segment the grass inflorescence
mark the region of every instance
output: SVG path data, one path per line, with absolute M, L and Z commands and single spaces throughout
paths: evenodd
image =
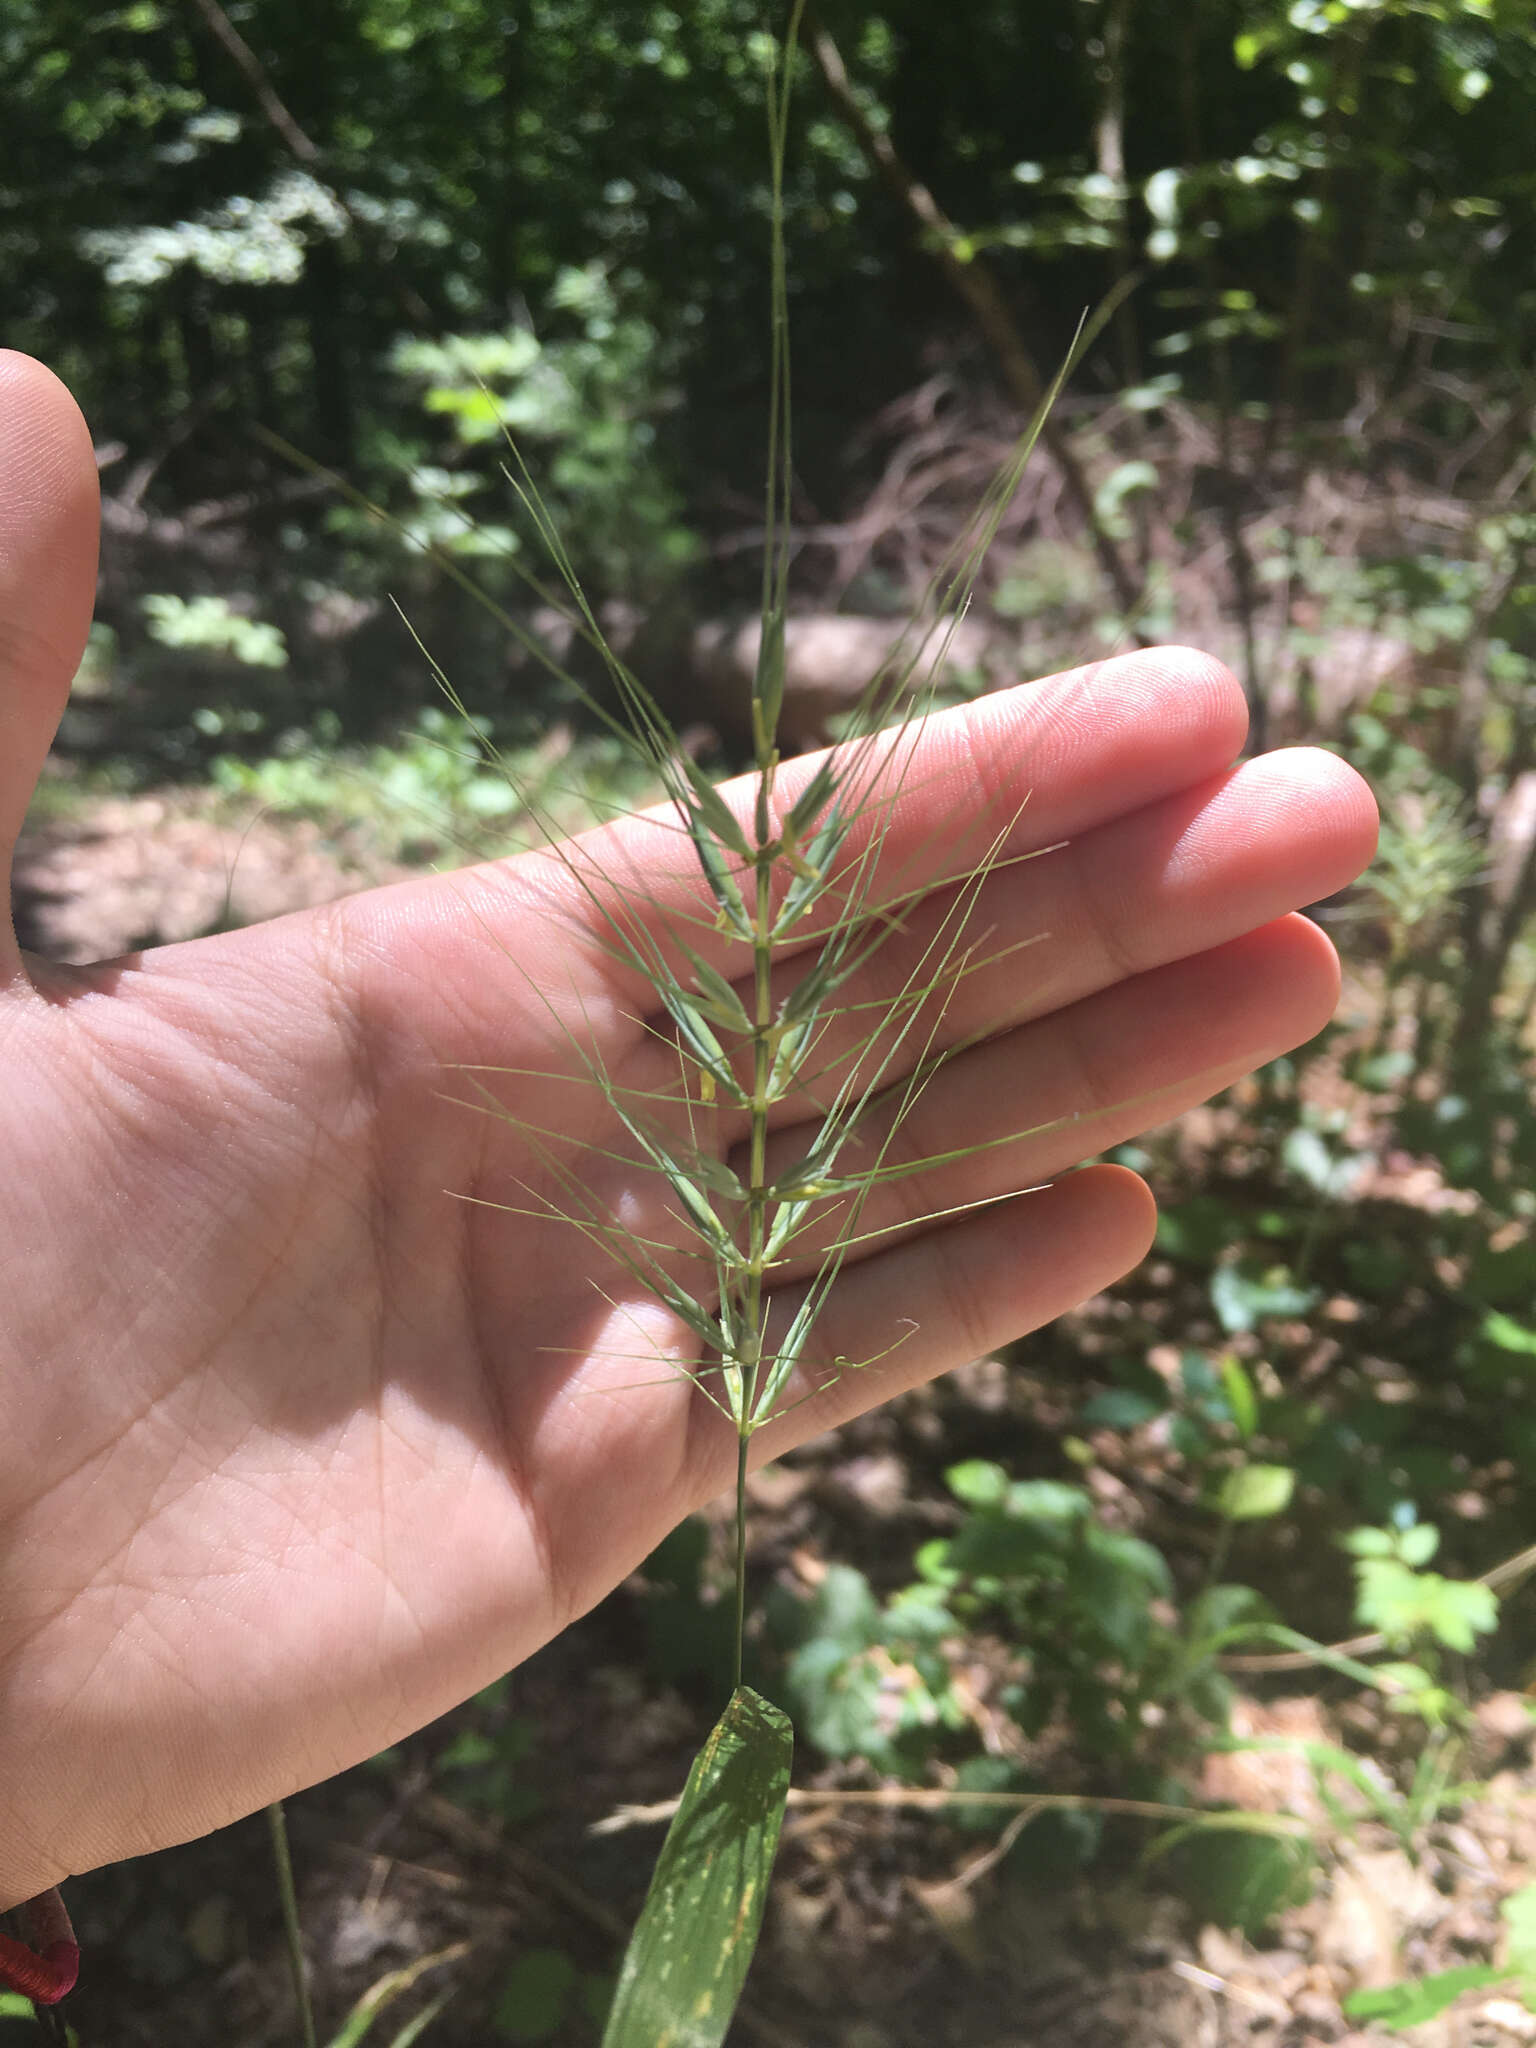
M 842 745 L 787 772 L 779 749 L 790 557 L 791 403 L 782 212 L 788 73 L 796 51 L 797 7 L 768 90 L 773 202 L 771 386 L 760 650 L 749 706 L 754 758 L 732 801 L 687 754 L 648 688 L 611 647 L 516 446 L 505 472 L 565 585 L 573 628 L 600 653 L 635 740 L 666 790 L 670 824 L 691 844 L 702 886 L 696 906 L 682 913 L 590 870 L 579 844 L 552 847 L 590 904 L 613 960 L 655 996 L 651 1031 L 666 1043 L 677 1077 L 670 1089 L 632 1089 L 606 1069 L 600 1052 L 564 1025 L 580 1078 L 599 1089 L 640 1164 L 663 1182 L 672 1219 L 710 1284 L 697 1290 L 678 1276 L 677 1243 L 645 1238 L 594 1208 L 581 1179 L 528 1124 L 517 1126 L 561 1187 L 561 1201 L 530 1191 L 535 1216 L 557 1216 L 619 1264 L 690 1332 L 699 1349 L 683 1366 L 734 1428 L 739 1444 L 737 1599 L 742 1604 L 744 1481 L 750 1439 L 798 1395 L 817 1322 L 849 1252 L 895 1224 L 866 1228 L 865 1210 L 877 1188 L 951 1159 L 897 1157 L 898 1132 L 931 1079 L 965 1047 L 944 1039 L 947 1006 L 965 975 L 997 962 L 972 917 L 983 883 L 1005 855 L 1014 818 L 973 851 L 965 875 L 877 1002 L 849 994 L 893 938 L 909 935 L 910 896 L 881 864 L 886 827 L 912 776 L 917 729 L 983 558 L 1040 431 L 1031 425 L 853 709 Z M 786 1158 L 770 1139 L 789 1111 L 808 1139 Z M 504 1116 L 483 1068 L 474 1082 L 481 1105 Z M 439 671 L 439 682 L 468 721 L 456 692 Z
M 751 769 L 728 790 L 719 789 L 684 749 L 649 689 L 610 646 L 522 457 L 511 443 L 506 475 L 564 585 L 569 624 L 600 656 L 638 747 L 665 788 L 667 803 L 650 821 L 685 836 L 697 868 L 698 890 L 685 910 L 591 867 L 584 843 L 554 845 L 623 981 L 646 991 L 649 1034 L 665 1048 L 666 1085 L 633 1086 L 606 1065 L 597 1034 L 560 1018 L 577 1084 L 598 1090 L 620 1134 L 591 1163 L 623 1155 L 658 1184 L 663 1222 L 645 1230 L 604 1206 L 564 1150 L 569 1134 L 532 1128 L 500 1103 L 493 1068 L 467 1075 L 478 1107 L 509 1120 L 547 1173 L 517 1213 L 562 1220 L 603 1264 L 611 1262 L 663 1309 L 681 1335 L 660 1366 L 687 1375 L 735 1434 L 735 1694 L 691 1776 L 625 1967 L 605 2044 L 620 2048 L 665 2037 L 680 1999 L 694 2000 L 694 2043 L 722 2039 L 753 1946 L 788 1783 L 788 1723 L 740 1684 L 746 1616 L 746 1479 L 753 1436 L 793 1404 L 870 1359 L 819 1355 L 815 1335 L 846 1262 L 874 1239 L 936 1219 L 879 1197 L 893 1182 L 952 1163 L 960 1153 L 911 1158 L 900 1134 L 936 1074 L 966 1046 L 947 1019 L 966 976 L 998 960 L 975 913 L 986 880 L 1008 856 L 1013 817 L 973 846 L 960 879 L 912 916 L 925 887 L 905 888 L 885 850 L 893 808 L 910 789 L 918 730 L 947 647 L 1041 426 L 1033 422 L 858 701 L 841 746 L 801 762 L 780 759 L 790 561 L 791 387 L 782 213 L 789 81 L 801 13 L 796 7 L 767 90 L 772 197 L 771 367 L 760 649 L 750 695 Z M 718 1805 L 742 1863 L 739 1884 L 722 1886 L 709 1816 Z M 692 1954 L 677 1951 L 681 1923 L 693 1927 Z
M 752 1439 L 790 1407 L 873 1357 L 821 1352 L 816 1333 L 847 1262 L 892 1233 L 960 1213 L 955 1206 L 921 1212 L 921 1202 L 887 1195 L 892 1186 L 1027 1135 L 1014 1129 L 967 1149 L 914 1156 L 902 1133 L 936 1075 L 970 1043 L 952 1023 L 953 998 L 968 977 L 1001 957 L 976 911 L 986 881 L 1010 857 L 1015 815 L 983 829 L 940 895 L 929 878 L 907 886 L 887 845 L 894 808 L 913 791 L 919 729 L 986 554 L 1070 363 L 1113 308 L 1103 309 L 860 695 L 831 752 L 789 762 L 780 757 L 791 561 L 792 415 L 783 205 L 790 83 L 803 7 L 795 5 L 766 88 L 771 178 L 771 368 L 759 653 L 750 693 L 751 764 L 745 777 L 719 789 L 681 742 L 654 696 L 607 638 L 530 470 L 509 435 L 505 476 L 563 586 L 561 606 L 574 638 L 599 656 L 621 712 L 586 701 L 609 729 L 624 731 L 666 796 L 650 827 L 683 835 L 698 873 L 693 898 L 682 909 L 648 890 L 640 870 L 620 878 L 594 866 L 589 842 L 550 832 L 550 844 L 624 985 L 639 984 L 649 1037 L 664 1050 L 661 1084 L 633 1085 L 605 1061 L 600 1034 L 539 990 L 569 1054 L 566 1071 L 546 1078 L 600 1093 L 613 1129 L 573 1155 L 595 1166 L 616 1160 L 649 1176 L 661 1197 L 647 1224 L 605 1207 L 591 1176 L 572 1163 L 570 1130 L 541 1129 L 505 1107 L 489 1065 L 462 1070 L 472 1106 L 511 1123 L 540 1167 L 525 1202 L 488 1205 L 566 1226 L 592 1255 L 593 1267 L 614 1266 L 664 1310 L 678 1340 L 659 1352 L 660 1369 L 685 1375 L 735 1432 L 735 1691 L 696 1763 L 629 1949 L 604 2048 L 655 2048 L 657 2041 L 709 2048 L 724 2037 L 756 1938 L 788 1787 L 787 1719 L 740 1682 L 746 1624 L 747 1488 Z M 521 816 L 559 818 L 544 789 L 528 787 L 434 662 L 471 754 L 506 776 Z M 544 655 L 452 560 L 444 567 L 470 594 L 486 602 L 527 650 Z M 550 592 L 514 558 L 513 569 L 549 603 Z M 585 694 L 566 669 L 546 663 L 567 689 Z

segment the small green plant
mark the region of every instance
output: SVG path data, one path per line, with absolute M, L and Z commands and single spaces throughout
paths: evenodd
M 666 388 L 659 337 L 649 322 L 621 304 L 621 289 L 602 261 L 562 269 L 548 294 L 545 315 L 550 334 L 543 338 L 526 325 L 499 333 L 401 341 L 393 352 L 395 372 L 420 386 L 425 412 L 451 429 L 447 463 L 418 466 L 412 475 L 417 500 L 404 521 L 418 545 L 481 561 L 510 556 L 539 539 L 539 522 L 487 523 L 475 517 L 467 502 L 502 481 L 497 467 L 481 458 L 498 454 L 507 433 L 541 456 L 541 502 L 589 576 L 614 593 L 654 592 L 698 554 L 699 542 L 683 522 L 680 499 L 657 453 L 654 419 L 674 401 Z
M 1404 1652 L 1424 1642 L 1461 1654 L 1473 1651 L 1476 1635 L 1490 1633 L 1497 1625 L 1499 1600 L 1487 1584 L 1448 1579 L 1425 1568 L 1439 1549 L 1439 1531 L 1430 1524 L 1414 1522 L 1397 1529 L 1357 1528 L 1343 1542 L 1356 1561 L 1357 1615 L 1362 1624 L 1380 1634 L 1389 1647 Z
M 1418 1979 L 1354 1992 L 1344 2000 L 1343 2011 L 1352 2019 L 1375 2023 L 1395 2033 L 1428 2023 L 1450 2007 L 1466 1992 L 1507 1985 L 1529 2012 L 1536 2012 L 1536 1886 L 1528 1885 L 1505 1897 L 1499 1910 L 1504 1926 L 1504 1964 L 1464 1964 Z
M 770 1624 L 779 1641 L 790 1648 L 783 1685 L 806 1736 L 830 1757 L 861 1756 L 882 1771 L 909 1778 L 970 1725 L 952 1681 L 949 1651 L 961 1627 L 941 1588 L 918 1584 L 882 1604 L 861 1571 L 834 1563 L 808 1602 L 778 1601 L 770 1611 Z
M 923 1584 L 943 1593 L 959 1625 L 998 1631 L 1020 1661 L 1002 1696 L 1008 1713 L 1026 1735 L 1038 1735 L 1058 1716 L 1070 1725 L 1088 1753 L 1100 1759 L 1127 1759 L 1145 1748 L 1149 1715 L 1179 1654 L 1178 1636 L 1161 1617 L 1174 1590 L 1168 1563 L 1157 1549 L 1132 1534 L 1104 1526 L 1085 1487 L 1050 1479 L 1011 1480 L 1001 1465 L 974 1459 L 947 1472 L 949 1490 L 969 1511 L 956 1536 L 923 1546 L 915 1560 Z
M 1086 1487 L 1054 1478 L 1012 1479 L 1002 1465 L 978 1458 L 950 1468 L 945 1482 L 965 1513 L 954 1535 L 922 1544 L 914 1560 L 917 1579 L 882 1603 L 860 1571 L 833 1565 L 808 1601 L 777 1603 L 769 1612 L 774 1634 L 789 1650 L 784 1683 L 808 1736 L 831 1756 L 860 1755 L 881 1770 L 910 1778 L 934 1759 L 980 1764 L 977 1728 L 953 1675 L 956 1651 L 979 1641 L 993 1645 L 998 1669 L 991 1703 L 1018 1733 L 1018 1751 L 1050 1729 L 1069 1729 L 1077 1749 L 1095 1768 L 1152 1782 L 1199 1753 L 1226 1725 L 1231 1690 L 1217 1668 L 1217 1655 L 1234 1629 L 1269 1617 L 1265 1603 L 1247 1587 L 1208 1583 L 1180 1605 L 1175 1575 L 1162 1551 L 1140 1537 L 1104 1524 Z M 1271 1476 L 1285 1469 L 1246 1462 L 1215 1478 L 1212 1507 L 1225 1523 L 1278 1513 L 1286 1502 Z
M 1488 1580 L 1454 1580 L 1424 1569 L 1439 1547 L 1438 1531 L 1405 1515 L 1394 1527 L 1355 1529 L 1341 1540 L 1356 1560 L 1355 1620 L 1371 1633 L 1331 1648 L 1264 1618 L 1238 1623 L 1224 1639 L 1225 1648 L 1247 1641 L 1267 1641 L 1289 1650 L 1288 1665 L 1328 1668 L 1373 1692 L 1390 1715 L 1419 1724 L 1419 1738 L 1396 1781 L 1338 1743 L 1324 1740 L 1260 1739 L 1222 1742 L 1226 1750 L 1283 1749 L 1301 1755 L 1312 1771 L 1319 1798 L 1340 1833 L 1350 1833 L 1361 1810 L 1391 1832 L 1408 1855 L 1417 1855 L 1422 1829 L 1471 1790 L 1453 1782 L 1468 1708 L 1442 1668 L 1445 1654 L 1465 1655 L 1498 1624 L 1498 1595 Z M 1398 1653 L 1376 1664 L 1361 1661 L 1385 1650 Z M 1354 1798 L 1353 1809 L 1337 1796 L 1341 1786 Z
M 608 734 L 575 738 L 562 726 L 540 739 L 498 748 L 499 765 L 491 766 L 483 750 L 495 737 L 488 720 L 464 721 L 439 706 L 426 706 L 394 744 L 338 751 L 339 725 L 325 717 L 281 735 L 273 752 L 254 762 L 232 753 L 217 755 L 210 768 L 213 785 L 223 795 L 275 815 L 313 818 L 331 833 L 350 833 L 385 859 L 422 863 L 466 849 L 481 857 L 502 856 L 544 842 L 551 829 L 578 830 L 594 818 L 626 810 L 655 793 L 655 774 Z
M 270 623 L 249 618 L 234 610 L 227 598 L 205 594 L 189 600 L 173 594 L 151 594 L 140 600 L 152 637 L 167 647 L 224 656 L 249 666 L 280 668 L 287 666 L 288 653 L 282 632 Z

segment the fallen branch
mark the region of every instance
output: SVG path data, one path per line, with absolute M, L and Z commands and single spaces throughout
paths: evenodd
M 994 1807 L 1030 1818 L 1047 1811 L 1087 1811 L 1187 1825 L 1193 1823 L 1293 1838 L 1309 1838 L 1313 1832 L 1306 1822 L 1291 1815 L 1201 1809 L 1149 1801 L 1089 1795 L 974 1791 L 937 1788 L 884 1787 L 853 1789 L 792 1788 L 786 1797 L 789 1808 L 856 1807 L 934 1811 L 949 1807 Z M 678 1810 L 678 1799 L 643 1805 L 622 1805 L 588 1828 L 591 1835 L 607 1835 L 636 1827 L 670 1822 Z

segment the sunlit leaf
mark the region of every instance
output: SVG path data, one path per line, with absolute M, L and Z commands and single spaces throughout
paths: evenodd
M 1484 1339 L 1501 1349 L 1519 1355 L 1536 1356 L 1536 1330 L 1495 1309 L 1485 1317 L 1482 1329 Z
M 667 1834 L 637 1927 L 629 1944 L 603 2040 L 603 2048 L 718 2048 L 730 2024 L 760 1929 L 789 1783 L 792 1741 L 788 1717 L 747 1687 L 738 1688 L 694 1764 L 678 1811 Z
M 1260 1320 L 1273 1316 L 1297 1316 L 1305 1313 L 1317 1299 L 1316 1290 L 1292 1285 L 1282 1269 L 1259 1278 L 1230 1263 L 1219 1267 L 1210 1281 L 1210 1297 L 1226 1333 L 1236 1334 L 1252 1330 Z
M 1053 1480 L 1031 1480 L 1014 1483 L 1008 1490 L 1005 1506 L 1009 1518 L 1050 1526 L 1073 1523 L 1088 1516 L 1091 1504 L 1088 1494 L 1080 1487 Z
M 1221 1380 L 1238 1434 L 1245 1441 L 1253 1435 L 1258 1419 L 1258 1400 L 1252 1381 L 1234 1354 L 1227 1352 L 1220 1361 Z
M 1441 1532 L 1431 1523 L 1417 1523 L 1402 1532 L 1397 1540 L 1398 1554 L 1404 1563 L 1415 1569 L 1423 1567 L 1434 1557 L 1439 1546 Z
M 1292 1468 L 1268 1464 L 1248 1464 L 1228 1474 L 1222 1484 L 1218 1498 L 1218 1510 L 1230 1520 L 1251 1520 L 1267 1518 L 1283 1512 L 1290 1503 L 1295 1488 L 1296 1474 Z
M 1358 1584 L 1357 1613 L 1364 1624 L 1381 1632 L 1393 1646 L 1405 1645 L 1427 1634 L 1449 1649 L 1465 1654 L 1473 1649 L 1477 1634 L 1491 1633 L 1498 1623 L 1498 1596 L 1484 1583 L 1448 1579 L 1437 1573 L 1415 1571 L 1396 1557 L 1360 1559 L 1356 1567 Z
M 973 1459 L 949 1467 L 944 1476 L 946 1483 L 955 1497 L 968 1506 L 984 1509 L 1000 1506 L 1007 1496 L 1008 1478 L 1003 1467 L 991 1461 Z

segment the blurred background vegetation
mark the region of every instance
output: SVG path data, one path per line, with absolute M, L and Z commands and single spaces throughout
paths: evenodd
M 921 593 L 1093 305 L 1125 293 L 1061 400 L 982 575 L 949 687 L 959 694 L 1154 638 L 1209 646 L 1243 677 L 1258 747 L 1300 737 L 1340 748 L 1371 776 L 1387 817 L 1381 856 L 1362 888 L 1318 911 L 1347 955 L 1345 1005 L 1322 1040 L 1136 1149 L 1165 1206 L 1157 1254 L 1127 1285 L 1028 1345 L 789 1460 L 759 1486 L 760 1682 L 798 1709 L 807 1787 L 969 1789 L 1016 1800 L 971 1812 L 829 1807 L 787 1831 L 778 1906 L 739 2038 L 836 2045 L 1193 2040 L 1195 1984 L 1207 2041 L 1387 2039 L 1386 2027 L 1536 1995 L 1522 1859 L 1536 1849 L 1528 1738 L 1536 1627 L 1523 1587 L 1536 1495 L 1536 495 L 1536 6 L 1514 0 L 823 0 L 797 78 L 787 218 L 796 388 L 795 573 L 806 735 L 836 729 L 836 664 L 857 663 Z M 211 928 L 532 834 L 534 811 L 572 828 L 644 793 L 573 687 L 594 680 L 501 466 L 510 425 L 604 621 L 704 757 L 731 765 L 735 645 L 759 586 L 767 344 L 766 18 L 756 0 L 11 0 L 0 14 L 2 339 L 53 364 L 91 418 L 106 501 L 100 618 L 18 868 L 18 916 L 40 946 L 80 956 Z M 668 1795 L 718 1692 L 718 1532 L 701 1520 L 568 1642 L 469 1709 L 299 1807 L 318 1980 L 334 2022 L 372 1986 L 378 2039 L 433 2009 L 427 2040 L 589 2040 L 653 1837 L 581 1832 L 622 1802 Z M 279 2041 L 290 2026 L 260 1850 L 242 1835 L 76 1888 L 93 1967 L 77 2006 L 85 2042 Z M 1163 1836 L 1135 1891 L 1184 1900 L 1176 1929 L 1061 1901 L 1109 1896 L 1150 1838 L 1103 1797 L 1289 1815 L 1303 1831 Z M 512 793 L 440 704 L 423 644 L 531 788 Z M 1371 1936 L 1347 1902 L 1391 1900 Z

